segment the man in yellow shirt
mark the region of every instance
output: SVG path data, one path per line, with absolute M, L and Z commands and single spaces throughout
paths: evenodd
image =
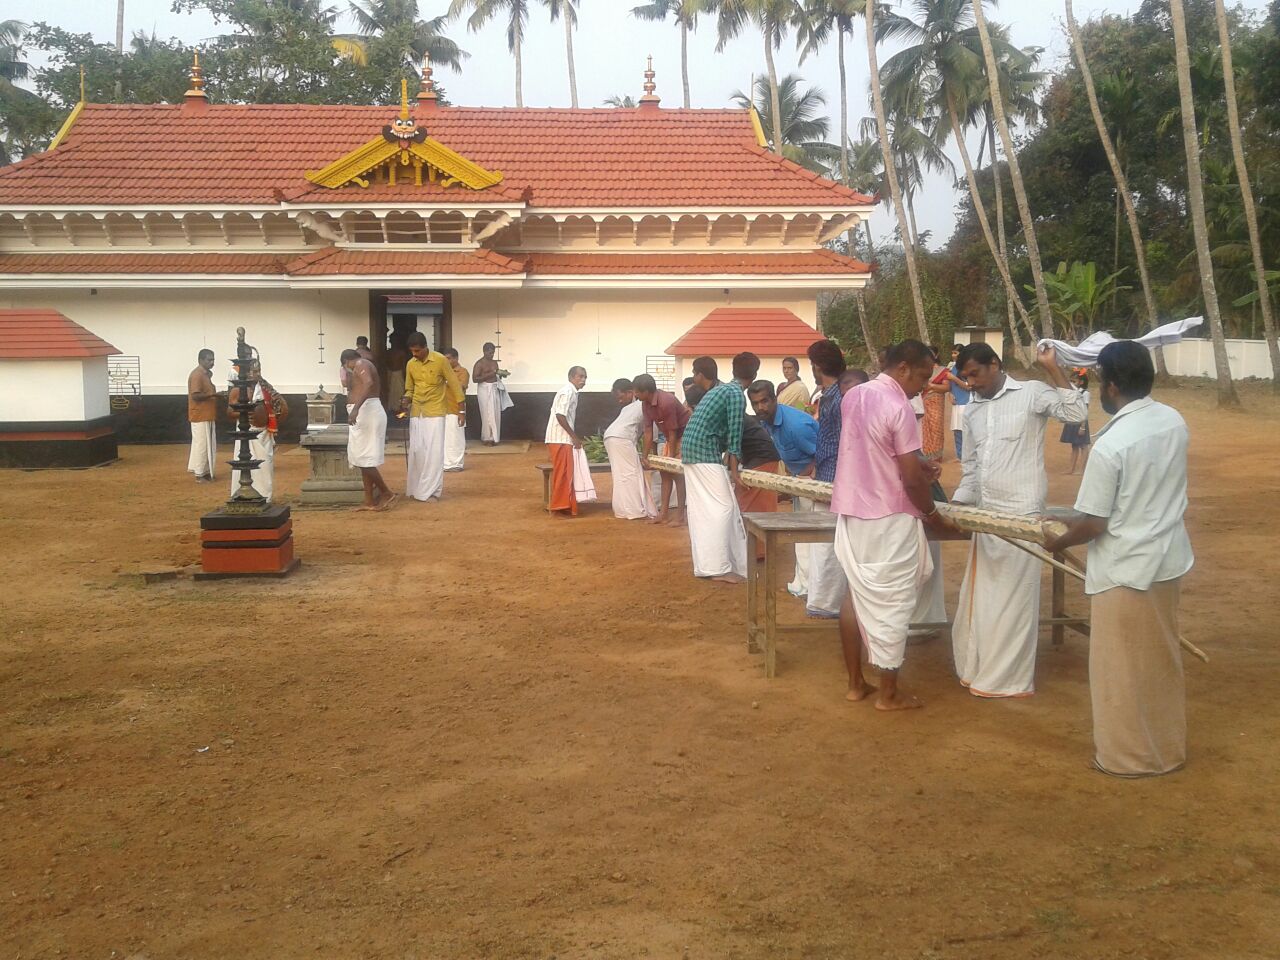
M 459 405 L 463 402 L 463 393 L 449 361 L 441 354 L 429 349 L 425 335 L 414 331 L 406 341 L 413 358 L 407 362 L 405 374 L 405 393 L 400 407 L 409 412 L 409 445 L 408 449 L 406 495 L 419 501 L 438 500 L 442 494 L 445 441 L 445 424 L 449 401 Z M 458 413 L 461 420 L 466 413 Z
M 464 458 L 466 445 L 465 428 L 465 399 L 461 402 L 454 402 L 451 397 L 446 397 L 447 415 L 445 419 L 445 439 L 444 472 L 458 472 L 464 470 Z M 467 369 L 460 365 L 457 349 L 449 348 L 442 353 L 449 362 L 464 397 L 468 387 L 470 378 Z

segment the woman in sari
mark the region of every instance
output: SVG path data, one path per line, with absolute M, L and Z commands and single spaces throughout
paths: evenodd
M 782 362 L 782 368 L 785 380 L 777 385 L 777 400 L 780 405 L 791 406 L 804 411 L 809 403 L 810 394 L 808 389 L 799 378 L 799 366 L 795 357 L 785 357 Z
M 945 433 L 944 429 L 946 396 L 950 391 L 949 375 L 950 371 L 938 364 L 936 351 L 934 351 L 934 373 L 922 394 L 925 413 L 921 424 L 922 440 L 922 455 L 929 460 L 941 460 L 944 451 Z

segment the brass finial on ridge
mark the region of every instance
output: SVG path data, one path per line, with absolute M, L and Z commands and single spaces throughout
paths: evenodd
M 655 72 L 653 68 L 653 58 L 650 54 L 647 59 L 647 66 L 644 73 L 645 81 L 643 87 L 644 93 L 639 102 L 641 106 L 656 107 L 661 100 L 656 94 Z
M 191 87 L 184 96 L 189 99 L 196 99 L 207 100 L 207 95 L 205 91 L 205 82 L 200 64 L 198 51 L 193 51 L 193 62 L 190 75 Z
M 430 63 L 430 56 L 424 56 L 421 74 L 420 88 L 416 98 L 419 104 L 426 102 L 435 103 L 438 99 L 433 80 L 433 69 Z

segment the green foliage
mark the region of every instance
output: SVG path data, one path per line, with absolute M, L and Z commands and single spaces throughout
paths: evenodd
M 36 23 L 28 37 L 33 47 L 46 53 L 49 65 L 37 74 L 37 90 L 65 112 L 80 100 L 80 69 L 84 69 L 86 98 L 92 102 L 157 103 L 179 103 L 188 87 L 193 52 L 175 39 L 163 39 L 137 32 L 123 53 L 117 53 L 113 44 L 95 42 L 91 34 L 70 32 L 44 23 Z
M 1121 292 L 1132 288 L 1118 284 L 1118 279 L 1125 271 L 1121 270 L 1101 279 L 1097 277 L 1097 264 L 1091 261 L 1085 265 L 1076 260 L 1069 265 L 1065 261 L 1059 263 L 1056 272 L 1044 276 L 1054 317 L 1062 334 L 1069 338 L 1079 338 L 1094 330 L 1101 310 Z M 1034 289 L 1027 284 L 1028 291 L 1034 294 Z
M 593 435 L 583 439 L 583 449 L 587 459 L 591 463 L 608 463 L 608 457 L 604 442 L 602 435 Z
M 803 78 L 793 72 L 779 80 L 779 97 L 783 145 L 782 154 L 792 161 L 824 175 L 830 175 L 832 167 L 839 162 L 839 147 L 826 141 L 829 129 L 829 119 L 821 112 L 826 106 L 826 95 L 816 87 L 802 88 Z M 768 77 L 761 74 L 755 78 L 754 99 L 741 90 L 735 92 L 730 98 L 741 108 L 754 106 L 760 118 L 763 129 L 768 137 L 773 129 L 770 87 Z

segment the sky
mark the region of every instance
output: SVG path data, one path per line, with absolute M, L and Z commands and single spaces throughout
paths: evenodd
M 596 106 L 609 96 L 640 95 L 646 55 L 653 55 L 658 93 L 666 107 L 681 106 L 679 32 L 673 25 L 638 21 L 628 13 L 640 0 L 580 0 L 581 13 L 574 46 L 580 106 Z M 459 21 L 448 34 L 471 55 L 460 72 L 438 70 L 437 75 L 453 103 L 475 107 L 514 104 L 514 69 L 502 25 L 495 21 L 473 34 Z M 762 42 L 757 34 L 745 33 L 717 54 L 715 23 L 706 17 L 689 43 L 691 97 L 694 108 L 727 106 L 733 93 L 748 88 L 753 75 L 765 72 Z M 526 106 L 568 106 L 569 98 L 563 28 L 534 11 L 524 49 L 524 97 Z M 1061 66 L 1068 54 L 1061 0 L 1007 0 L 988 14 L 989 19 L 1010 25 L 1016 45 L 1044 47 L 1043 67 Z M 30 14 L 9 5 L 3 16 L 26 16 L 110 42 L 114 39 L 116 0 L 43 0 Z M 169 0 L 125 0 L 125 37 L 138 30 L 195 43 L 221 32 L 208 16 L 171 13 Z M 928 177 L 916 201 L 918 224 L 930 247 L 941 246 L 951 235 L 960 194 L 949 174 Z M 838 74 L 834 44 L 801 63 L 793 43 L 785 43 L 775 56 L 779 77 L 794 71 L 826 94 L 832 125 L 831 142 L 838 141 Z M 856 138 L 858 120 L 870 114 L 864 34 L 846 42 L 851 134 Z M 1104 13 L 1131 14 L 1141 0 L 1077 0 L 1074 10 L 1079 21 Z M 893 213 L 882 205 L 871 222 L 877 238 L 893 230 Z M 420 16 L 429 17 L 446 11 L 449 0 L 420 0 Z M 1246 9 L 1263 9 L 1266 0 L 1245 0 Z M 882 64 L 895 48 L 883 45 L 877 53 Z M 952 146 L 958 177 L 963 174 Z M 969 148 L 976 157 L 976 133 Z

